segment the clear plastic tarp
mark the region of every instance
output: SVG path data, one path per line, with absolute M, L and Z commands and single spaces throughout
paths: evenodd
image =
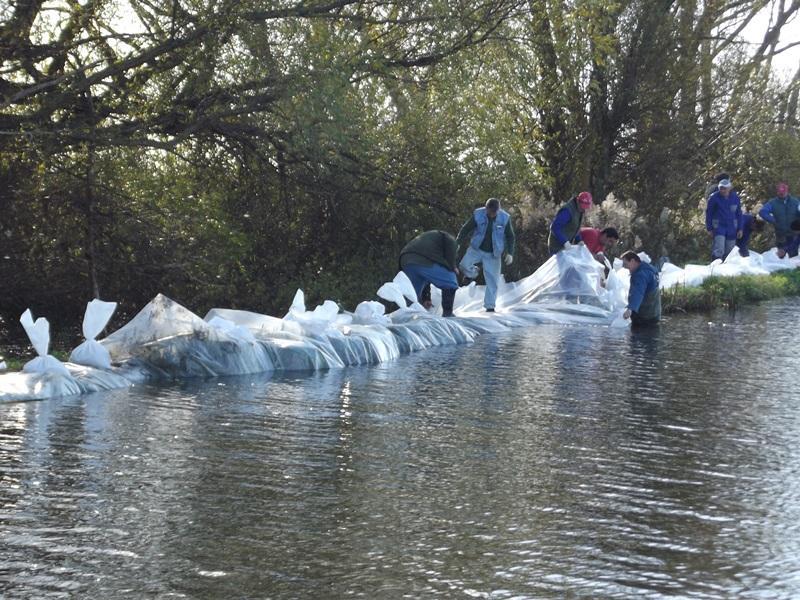
M 380 287 L 378 296 L 399 308 L 387 313 L 386 304 L 370 300 L 359 303 L 353 313 L 343 311 L 330 299 L 309 310 L 299 289 L 287 314 L 282 318 L 240 310 L 214 308 L 203 319 L 163 295 L 157 296 L 128 323 L 100 342 L 93 342 L 114 310 L 109 306 L 97 305 L 87 309 L 83 335 L 106 352 L 111 360 L 90 366 L 60 362 L 48 355 L 49 326 L 44 318 L 34 322 L 28 311 L 23 323 L 39 356 L 32 369 L 0 375 L 0 401 L 37 399 L 125 387 L 147 381 L 288 371 L 318 370 L 379 363 L 435 346 L 469 343 L 477 336 L 540 323 L 616 326 L 628 326 L 621 316 L 626 306 L 629 278 L 619 261 L 604 279 L 604 266 L 596 262 L 585 247 L 578 245 L 553 256 L 531 275 L 514 283 L 500 282 L 495 313 L 483 312 L 484 287 L 473 284 L 456 291 L 453 318 L 441 318 L 440 291 L 432 288 L 433 309 L 426 311 L 415 300 L 409 279 L 402 273 Z M 667 262 L 662 268 L 660 285 L 698 285 L 710 275 L 762 274 L 800 266 L 798 259 L 779 259 L 774 251 L 743 258 L 733 253 L 724 263 L 716 261 L 710 265 L 688 265 L 683 269 Z

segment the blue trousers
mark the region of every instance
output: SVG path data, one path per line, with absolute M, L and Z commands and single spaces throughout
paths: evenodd
M 464 276 L 473 279 L 478 276 L 478 271 L 477 264 L 482 264 L 483 268 L 486 287 L 484 298 L 484 307 L 488 309 L 494 309 L 496 300 L 498 285 L 501 273 L 501 259 L 488 252 L 477 250 L 470 246 L 461 261 L 459 267 Z
M 425 266 L 413 264 L 409 264 L 402 269 L 410 279 L 415 290 L 419 301 L 421 301 L 421 297 L 422 291 L 426 284 L 430 283 L 440 289 L 458 289 L 458 284 L 456 276 L 454 272 L 441 265 L 437 264 L 430 266 Z

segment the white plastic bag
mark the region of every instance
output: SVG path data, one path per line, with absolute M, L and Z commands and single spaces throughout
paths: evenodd
M 71 376 L 65 365 L 52 356 L 48 355 L 50 337 L 49 328 L 49 322 L 44 318 L 39 318 L 34 322 L 30 309 L 27 309 L 20 318 L 20 322 L 25 330 L 34 348 L 39 356 L 26 363 L 23 367 L 23 372 L 30 373 L 36 373 L 55 372 L 67 377 Z
M 417 300 L 416 292 L 411 281 L 403 271 L 399 271 L 391 282 L 384 283 L 377 291 L 378 296 L 386 301 L 395 303 L 401 309 L 410 308 L 417 312 L 425 312 L 425 310 Z
M 95 298 L 87 304 L 82 329 L 86 340 L 72 351 L 69 362 L 107 370 L 111 368 L 111 358 L 108 350 L 95 340 L 105 327 L 116 309 L 118 303 L 112 302 L 105 302 Z
M 363 301 L 356 306 L 353 322 L 356 324 L 371 325 L 387 325 L 391 324 L 391 320 L 385 315 L 385 306 L 379 302 L 375 301 Z
M 319 335 L 331 328 L 343 324 L 347 324 L 351 321 L 349 317 L 340 318 L 338 303 L 326 299 L 323 304 L 318 306 L 312 311 L 306 310 L 304 291 L 298 289 L 289 311 L 283 321 L 297 323 L 305 335 Z
M 386 282 L 377 290 L 377 295 L 386 301 L 395 303 L 400 308 L 406 308 L 407 304 L 404 295 L 397 285 L 393 282 Z
M 0 361 L 0 371 L 3 371 L 7 369 L 7 365 L 6 365 L 5 361 Z
M 250 343 L 255 343 L 256 339 L 253 334 L 249 329 L 237 325 L 233 322 L 218 316 L 214 316 L 207 322 L 210 326 L 215 327 L 225 332 L 232 337 Z

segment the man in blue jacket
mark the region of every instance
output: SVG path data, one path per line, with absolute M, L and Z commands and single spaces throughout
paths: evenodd
M 484 298 L 484 306 L 487 312 L 494 312 L 499 281 L 501 273 L 501 259 L 505 252 L 505 265 L 512 265 L 515 243 L 515 236 L 509 213 L 501 209 L 499 199 L 489 198 L 484 207 L 478 208 L 462 227 L 457 237 L 457 242 L 461 245 L 470 237 L 469 245 L 459 265 L 460 272 L 467 278 L 474 279 L 478 276 L 478 264 L 482 264 L 486 286 Z
M 554 255 L 571 244 L 581 242 L 580 230 L 585 212 L 593 206 L 593 200 L 590 192 L 584 191 L 571 199 L 559 209 L 551 223 L 548 241 L 549 254 Z
M 661 299 L 658 273 L 652 265 L 642 262 L 639 256 L 634 251 L 627 251 L 622 256 L 623 267 L 630 271 L 630 284 L 627 309 L 622 316 L 626 319 L 630 318 L 633 326 L 657 324 L 661 317 Z
M 784 247 L 778 251 L 779 257 L 783 258 L 787 252 L 791 258 L 792 257 L 797 256 L 800 248 L 800 218 L 792 222 L 791 229 L 794 235 L 789 240 Z M 782 254 L 781 250 L 785 251 Z
M 753 232 L 759 232 L 763 230 L 764 225 L 764 221 L 755 217 L 750 212 L 744 211 L 741 218 L 741 227 L 742 235 L 737 239 L 736 243 L 740 256 L 745 257 L 749 257 L 749 242 Z
M 781 182 L 776 187 L 777 195 L 766 202 L 759 212 L 759 216 L 768 222 L 773 224 L 775 228 L 777 252 L 781 258 L 788 252 L 790 257 L 797 255 L 797 245 L 793 243 L 796 233 L 791 228 L 791 223 L 800 216 L 800 201 L 789 194 L 788 184 Z
M 738 195 L 733 189 L 730 179 L 722 179 L 718 185 L 718 191 L 708 197 L 706 212 L 706 228 L 713 240 L 712 247 L 712 260 L 725 258 L 733 248 L 737 239 L 742 236 L 741 223 L 741 203 Z

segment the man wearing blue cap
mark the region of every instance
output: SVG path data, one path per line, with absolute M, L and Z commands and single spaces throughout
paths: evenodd
M 706 228 L 713 240 L 712 247 L 712 260 L 725 258 L 734 247 L 737 239 L 742 237 L 741 221 L 742 215 L 740 198 L 733 188 L 731 181 L 723 178 L 718 185 L 718 191 L 709 196 L 706 211 Z

